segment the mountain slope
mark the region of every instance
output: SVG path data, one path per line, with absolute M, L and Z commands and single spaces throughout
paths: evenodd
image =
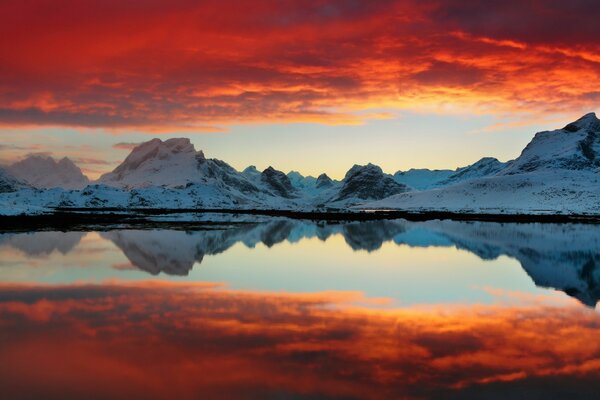
M 9 172 L 5 168 L 0 167 L 0 193 L 7 193 L 14 192 L 21 189 L 27 187 L 27 184 L 20 180 L 16 178 Z
M 573 170 L 598 171 L 600 167 L 600 122 L 594 113 L 589 113 L 561 129 L 550 131 L 539 132 L 525 148 L 519 157 L 504 170 L 501 174 L 510 175 L 545 170 Z
M 501 162 L 495 158 L 491 157 L 485 157 L 467 167 L 459 168 L 453 173 L 445 179 L 438 182 L 435 186 L 446 186 L 461 182 L 468 181 L 468 180 L 482 178 L 488 176 L 494 175 L 503 170 L 507 164 Z
M 371 208 L 392 208 L 418 211 L 427 210 L 440 210 L 458 212 L 482 213 L 567 213 L 600 214 L 600 122 L 592 112 L 561 129 L 537 133 L 518 158 L 502 166 L 495 158 L 485 163 L 492 168 L 484 168 L 487 172 L 492 171 L 491 175 L 421 192 L 404 193 L 365 206 Z
M 393 176 L 394 180 L 399 183 L 410 187 L 417 190 L 425 190 L 435 186 L 449 177 L 457 171 L 450 170 L 441 170 L 419 169 L 411 169 L 407 171 L 397 171 Z
M 80 168 L 75 165 L 69 158 L 65 157 L 58 161 L 49 156 L 39 155 L 31 155 L 26 158 L 13 164 L 9 167 L 9 171 L 16 177 L 28 183 L 34 187 L 42 189 L 59 187 L 67 189 L 80 189 L 84 187 L 89 183 L 89 179 L 82 173 Z

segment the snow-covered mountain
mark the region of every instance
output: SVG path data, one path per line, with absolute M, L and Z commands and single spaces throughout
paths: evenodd
M 407 186 L 396 182 L 390 175 L 384 174 L 381 168 L 370 163 L 367 165 L 354 165 L 346 174 L 336 195 L 330 200 L 333 202 L 347 201 L 360 202 L 364 202 L 364 200 L 371 200 L 382 199 L 392 195 L 404 192 L 408 190 Z
M 113 171 L 102 176 L 97 183 L 131 192 L 140 206 L 149 206 L 168 207 L 174 203 L 168 200 L 180 195 L 180 202 L 192 208 L 197 207 L 257 207 L 289 208 L 296 203 L 288 201 L 295 197 L 294 190 L 285 174 L 272 168 L 259 173 L 253 166 L 240 173 L 224 161 L 206 158 L 202 151 L 197 151 L 188 138 L 175 138 L 164 141 L 156 139 L 141 144 L 132 150 L 128 157 Z
M 540 171 L 566 170 L 600 172 L 600 122 L 594 113 L 589 113 L 561 129 L 550 131 L 539 132 L 525 148 L 519 157 L 510 164 L 500 174 L 510 175 Z
M 435 185 L 439 187 L 451 185 L 457 183 L 480 178 L 497 174 L 507 166 L 507 163 L 503 163 L 492 157 L 485 157 L 474 163 L 464 168 L 459 168 L 453 173 L 445 179 L 440 181 Z
M 199 168 L 206 160 L 202 151 L 196 151 L 189 139 L 181 138 L 169 139 L 165 141 L 155 138 L 134 148 L 122 163 L 111 172 L 101 176 L 97 183 L 128 189 L 153 186 L 170 187 L 184 186 L 190 183 L 199 182 L 203 177 L 200 173 Z
M 503 163 L 492 157 L 485 157 L 471 165 L 453 170 L 411 169 L 407 171 L 398 171 L 393 176 L 395 181 L 416 190 L 426 190 L 438 187 L 448 186 L 453 184 L 496 174 L 506 167 L 509 163 Z
M 10 193 L 27 187 L 26 183 L 16 178 L 9 172 L 5 168 L 0 167 L 0 193 Z
M 89 179 L 82 173 L 81 169 L 74 164 L 69 158 L 65 157 L 57 161 L 52 157 L 44 155 L 30 155 L 24 159 L 15 163 L 8 167 L 8 169 L 12 175 L 21 180 L 26 182 L 32 186 L 41 189 L 53 188 L 58 187 L 66 189 L 80 189 L 84 187 L 89 183 Z
M 392 176 L 397 183 L 403 184 L 416 190 L 425 190 L 434 187 L 439 183 L 447 179 L 457 171 L 450 170 L 441 170 L 419 169 L 410 169 L 406 171 L 398 171 Z
M 518 158 L 510 162 L 503 164 L 494 159 L 487 159 L 477 171 L 485 172 L 485 176 L 419 192 L 403 193 L 365 206 L 371 208 L 391 208 L 420 211 L 428 210 L 487 213 L 569 213 L 600 214 L 600 122 L 592 112 L 561 129 L 537 133 Z

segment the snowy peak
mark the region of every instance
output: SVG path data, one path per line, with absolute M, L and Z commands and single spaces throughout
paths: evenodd
M 342 182 L 342 186 L 338 194 L 332 201 L 348 200 L 352 198 L 364 200 L 373 199 L 373 200 L 380 199 L 406 191 L 408 188 L 404 185 L 397 183 L 391 176 L 384 174 L 382 170 L 379 166 L 370 163 L 367 165 L 354 165 L 346 174 Z
M 206 160 L 202 151 L 197 151 L 188 138 L 173 138 L 165 141 L 155 138 L 134 148 L 122 163 L 110 173 L 104 174 L 98 181 L 113 186 L 128 188 L 152 186 L 181 186 L 198 180 L 198 165 Z
M 176 156 L 180 157 L 185 156 L 204 158 L 202 151 L 197 152 L 188 138 L 177 138 L 169 139 L 165 141 L 155 138 L 134 148 L 122 164 L 117 167 L 114 172 L 119 172 L 125 170 L 135 170 L 147 162 L 152 162 L 157 159 L 160 160 L 165 160 Z
M 600 122 L 594 113 L 589 113 L 560 129 L 549 131 L 538 132 L 521 153 L 502 174 L 511 175 L 536 171 L 577 170 L 597 171 L 600 167 Z
M 84 187 L 89 183 L 89 179 L 82 173 L 81 169 L 74 164 L 69 158 L 65 157 L 58 161 L 49 156 L 41 155 L 31 155 L 26 158 L 13 164 L 9 167 L 9 171 L 17 178 L 26 182 L 35 187 L 40 189 L 60 187 L 66 189 L 80 189 Z
M 564 127 L 563 130 L 573 132 L 583 129 L 600 130 L 600 120 L 596 116 L 595 112 L 591 112 L 583 116 L 574 122 L 571 123 Z

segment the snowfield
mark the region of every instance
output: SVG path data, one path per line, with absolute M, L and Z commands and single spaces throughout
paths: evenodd
M 460 213 L 521 214 L 579 214 L 600 215 L 600 173 L 568 171 L 544 171 L 544 172 L 513 175 L 487 177 L 432 190 L 407 192 L 361 206 L 362 209 L 400 209 L 408 211 L 446 211 Z

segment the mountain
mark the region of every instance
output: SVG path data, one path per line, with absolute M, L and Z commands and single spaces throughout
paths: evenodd
M 314 189 L 316 182 L 316 178 L 309 176 L 304 176 L 300 173 L 296 171 L 290 171 L 287 175 L 291 182 L 293 187 L 300 190 L 309 190 Z
M 199 173 L 199 166 L 206 160 L 202 151 L 196 151 L 189 139 L 181 138 L 168 139 L 164 143 L 161 139 L 155 138 L 134 148 L 122 163 L 111 172 L 101 176 L 98 182 L 106 185 L 124 188 L 136 188 L 152 186 L 174 187 L 183 186 L 192 182 L 197 182 L 203 178 Z
M 82 173 L 80 168 L 75 165 L 69 158 L 65 157 L 58 161 L 49 156 L 41 155 L 31 155 L 26 158 L 11 165 L 7 168 L 15 177 L 28 183 L 34 187 L 41 189 L 60 187 L 66 189 L 80 189 L 84 187 L 89 183 L 89 179 Z
M 6 193 L 15 192 L 20 189 L 27 187 L 26 183 L 16 178 L 9 172 L 5 168 L 0 167 L 0 193 Z
M 456 183 L 463 182 L 468 180 L 480 178 L 496 174 L 505 168 L 507 164 L 501 162 L 495 158 L 491 157 L 485 157 L 474 163 L 464 168 L 459 168 L 445 179 L 437 182 L 436 186 L 447 186 Z
M 270 166 L 261 172 L 251 165 L 241 173 L 222 160 L 206 158 L 202 151 L 197 151 L 188 139 L 153 139 L 136 147 L 119 166 L 82 190 L 68 190 L 60 188 L 36 190 L 11 177 L 13 171 L 0 173 L 0 215 L 47 212 L 56 207 L 103 208 L 234 209 L 261 209 L 310 210 L 345 209 L 356 205 L 357 209 L 400 209 L 410 211 L 450 211 L 459 213 L 600 214 L 600 121 L 591 112 L 561 129 L 537 133 L 517 159 L 504 163 L 488 156 L 471 165 L 454 170 L 411 170 L 390 176 L 373 164 L 352 166 L 342 181 L 334 181 L 324 174 L 315 179 L 293 171 L 286 174 Z M 48 170 L 55 170 L 62 165 L 82 176 L 81 172 L 67 159 L 58 162 L 38 157 L 15 164 L 15 169 L 40 172 L 42 163 L 49 163 Z M 46 186 L 59 181 L 55 172 L 43 176 L 38 172 L 38 185 Z M 28 163 L 36 164 L 36 168 L 23 168 Z M 42 178 L 48 180 L 41 185 Z
M 315 188 L 320 189 L 324 189 L 332 187 L 334 185 L 334 181 L 326 174 L 324 173 L 320 175 L 316 178 L 315 184 Z
M 164 141 L 156 139 L 143 143 L 132 150 L 128 157 L 113 171 L 102 176 L 99 180 L 100 184 L 111 186 L 132 192 L 140 206 L 148 206 L 166 204 L 177 207 L 177 194 L 179 194 L 179 204 L 185 204 L 190 207 L 262 207 L 267 206 L 282 207 L 288 198 L 293 198 L 291 185 L 286 186 L 285 174 L 269 170 L 262 173 L 251 167 L 240 173 L 224 161 L 205 158 L 203 151 L 197 151 L 188 138 L 175 138 Z
M 287 175 L 280 171 L 274 169 L 274 168 L 270 166 L 261 173 L 261 179 L 265 186 L 269 188 L 273 192 L 277 195 L 287 198 L 297 197 L 296 189 L 293 187 L 291 182 Z
M 419 169 L 411 169 L 407 171 L 398 171 L 393 175 L 393 179 L 397 182 L 417 190 L 425 190 L 434 187 L 440 182 L 444 181 L 457 171 L 450 170 L 441 170 Z
M 470 176 L 475 176 L 480 172 L 486 176 L 461 181 L 437 188 L 420 192 L 404 193 L 376 202 L 364 206 L 370 208 L 392 208 L 416 211 L 430 210 L 475 213 L 523 213 L 534 214 L 555 213 L 578 214 L 600 214 L 600 123 L 595 114 L 590 113 L 561 129 L 537 133 L 518 158 L 505 164 L 501 163 L 494 159 L 484 159 L 472 166 Z
M 407 186 L 396 182 L 390 175 L 384 174 L 381 168 L 370 163 L 367 166 L 355 165 L 346 173 L 339 191 L 331 200 L 334 202 L 353 200 L 357 201 L 382 199 L 408 190 Z
M 600 171 L 600 122 L 594 113 L 589 113 L 561 129 L 550 131 L 539 132 L 525 148 L 519 157 L 504 170 L 501 174 L 510 175 L 537 171 L 562 169 L 571 170 Z
M 403 184 L 417 190 L 426 190 L 438 187 L 447 186 L 453 184 L 496 174 L 506 167 L 508 163 L 503 163 L 492 157 L 484 157 L 475 163 L 468 166 L 451 170 L 411 169 L 407 171 L 399 171 L 395 173 L 393 177 L 396 182 Z

